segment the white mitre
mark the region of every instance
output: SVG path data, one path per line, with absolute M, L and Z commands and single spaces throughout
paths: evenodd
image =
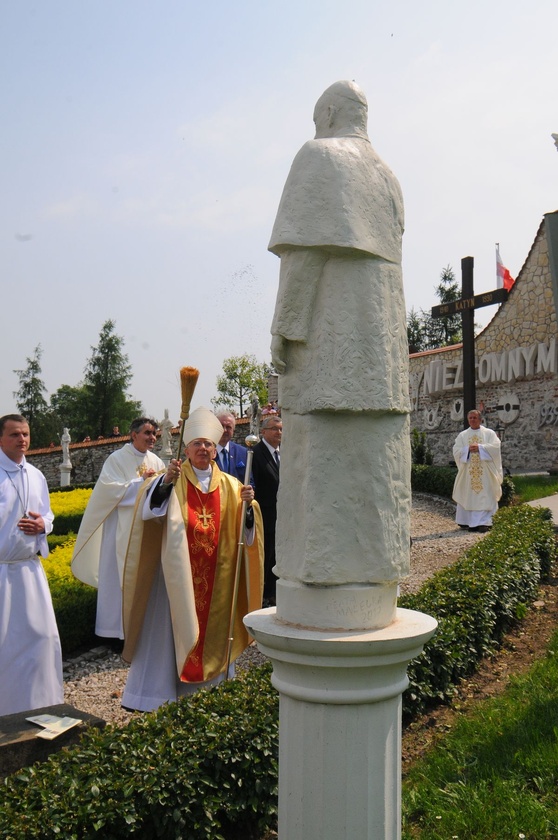
M 186 446 L 193 440 L 200 438 L 211 440 L 216 446 L 223 434 L 223 428 L 220 422 L 212 411 L 205 407 L 199 407 L 190 414 L 189 418 L 185 421 L 183 439 Z

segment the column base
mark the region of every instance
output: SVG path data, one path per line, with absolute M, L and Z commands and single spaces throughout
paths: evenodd
M 321 630 L 345 631 L 350 630 L 375 630 L 389 625 L 395 620 L 396 614 L 398 581 L 379 584 L 355 584 L 324 586 L 311 585 L 279 579 L 276 586 L 277 598 L 277 619 L 288 624 Z
M 436 620 L 416 611 L 397 609 L 394 621 L 387 627 L 370 631 L 320 631 L 286 624 L 278 619 L 275 608 L 250 613 L 243 620 L 263 653 L 271 658 L 273 666 L 272 683 L 280 693 L 279 800 L 279 839 L 284 840 L 395 840 L 400 837 L 401 694 L 408 685 L 406 670 L 409 661 L 421 653 L 424 644 L 435 632 Z

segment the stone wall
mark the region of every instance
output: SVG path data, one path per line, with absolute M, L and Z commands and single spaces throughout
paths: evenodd
M 504 465 L 512 472 L 549 470 L 558 462 L 558 331 L 545 219 L 543 220 L 527 258 L 506 302 L 502 304 L 490 323 L 475 339 L 477 406 L 482 410 L 485 424 L 500 433 Z M 462 345 L 410 355 L 411 426 L 425 432 L 436 464 L 452 463 L 452 447 L 455 437 L 463 427 L 461 362 Z
M 111 453 L 119 449 L 130 440 L 129 435 L 120 437 L 74 444 L 70 444 L 71 480 L 71 485 L 93 483 L 97 480 L 106 459 Z M 45 449 L 30 450 L 25 457 L 44 474 L 50 489 L 59 488 L 61 479 L 60 467 L 62 463 L 62 449 L 59 445 Z M 159 439 L 154 451 L 159 454 L 160 446 Z
M 113 452 L 119 449 L 131 439 L 127 435 L 114 438 L 70 444 L 70 461 L 72 465 L 71 478 L 71 485 L 94 483 L 98 478 L 106 458 Z M 30 450 L 26 456 L 30 463 L 42 471 L 51 490 L 60 486 L 60 468 L 62 461 L 62 449 L 60 445 L 44 449 Z M 249 432 L 249 419 L 238 419 L 235 430 L 234 439 L 239 443 L 244 444 L 245 437 Z M 178 444 L 178 429 L 174 429 L 172 433 L 174 449 Z M 153 451 L 161 457 L 160 435 Z

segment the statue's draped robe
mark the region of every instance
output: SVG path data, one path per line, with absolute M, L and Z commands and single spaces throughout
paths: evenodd
M 124 658 L 132 663 L 122 705 L 147 711 L 222 677 L 226 667 L 229 626 L 241 523 L 240 481 L 222 472 L 214 462 L 209 492 L 205 495 L 191 466 L 187 461 L 182 468 L 181 477 L 165 508 L 166 514 L 145 520 L 144 492 L 139 497 L 125 566 L 123 607 L 125 636 Z M 238 600 L 235 616 L 231 661 L 237 658 L 250 641 L 242 620 L 243 615 L 261 606 L 263 579 L 263 530 L 258 505 L 254 504 L 255 538 L 251 546 L 245 546 L 247 561 L 242 563 Z
M 104 463 L 102 470 L 86 508 L 77 536 L 72 561 L 72 572 L 81 581 L 99 589 L 95 631 L 98 636 L 113 638 L 123 638 L 121 596 L 124 563 L 137 494 L 142 482 L 142 473 L 147 470 L 154 470 L 157 474 L 166 468 L 163 461 L 152 452 L 141 453 L 130 444 L 126 444 L 123 448 L 111 454 Z
M 452 495 L 458 506 L 456 520 L 458 524 L 474 527 L 491 524 L 492 517 L 497 510 L 502 493 L 503 473 L 501 459 L 501 443 L 495 432 L 483 426 L 476 430 L 470 428 L 458 434 L 453 449 L 453 454 L 458 470 Z M 469 453 L 469 446 L 474 443 L 479 444 L 479 453 Z
M 286 338 L 286 372 L 279 377 L 279 398 L 284 426 L 281 481 L 278 500 L 277 573 L 282 578 L 313 584 L 372 583 L 396 580 L 409 572 L 410 472 L 408 351 L 401 267 L 401 240 L 403 229 L 403 204 L 398 182 L 364 138 L 354 137 L 309 140 L 297 154 L 288 177 L 268 248 L 281 257 L 281 276 L 271 333 Z

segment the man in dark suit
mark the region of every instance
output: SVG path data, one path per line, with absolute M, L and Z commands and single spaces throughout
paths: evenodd
M 276 577 L 272 570 L 275 565 L 275 539 L 277 495 L 279 484 L 279 469 L 280 457 L 279 450 L 282 434 L 282 422 L 280 417 L 276 415 L 267 415 L 263 421 L 261 429 L 262 440 L 254 447 L 252 468 L 255 488 L 255 497 L 259 503 L 262 514 L 264 526 L 264 590 L 263 597 L 265 605 L 275 605 L 276 591 Z
M 221 470 L 235 477 L 244 485 L 245 479 L 245 473 L 247 458 L 247 451 L 246 447 L 236 443 L 232 440 L 235 428 L 235 418 L 230 412 L 223 412 L 216 415 L 223 428 L 223 434 L 217 446 L 217 455 L 216 460 L 218 465 Z

